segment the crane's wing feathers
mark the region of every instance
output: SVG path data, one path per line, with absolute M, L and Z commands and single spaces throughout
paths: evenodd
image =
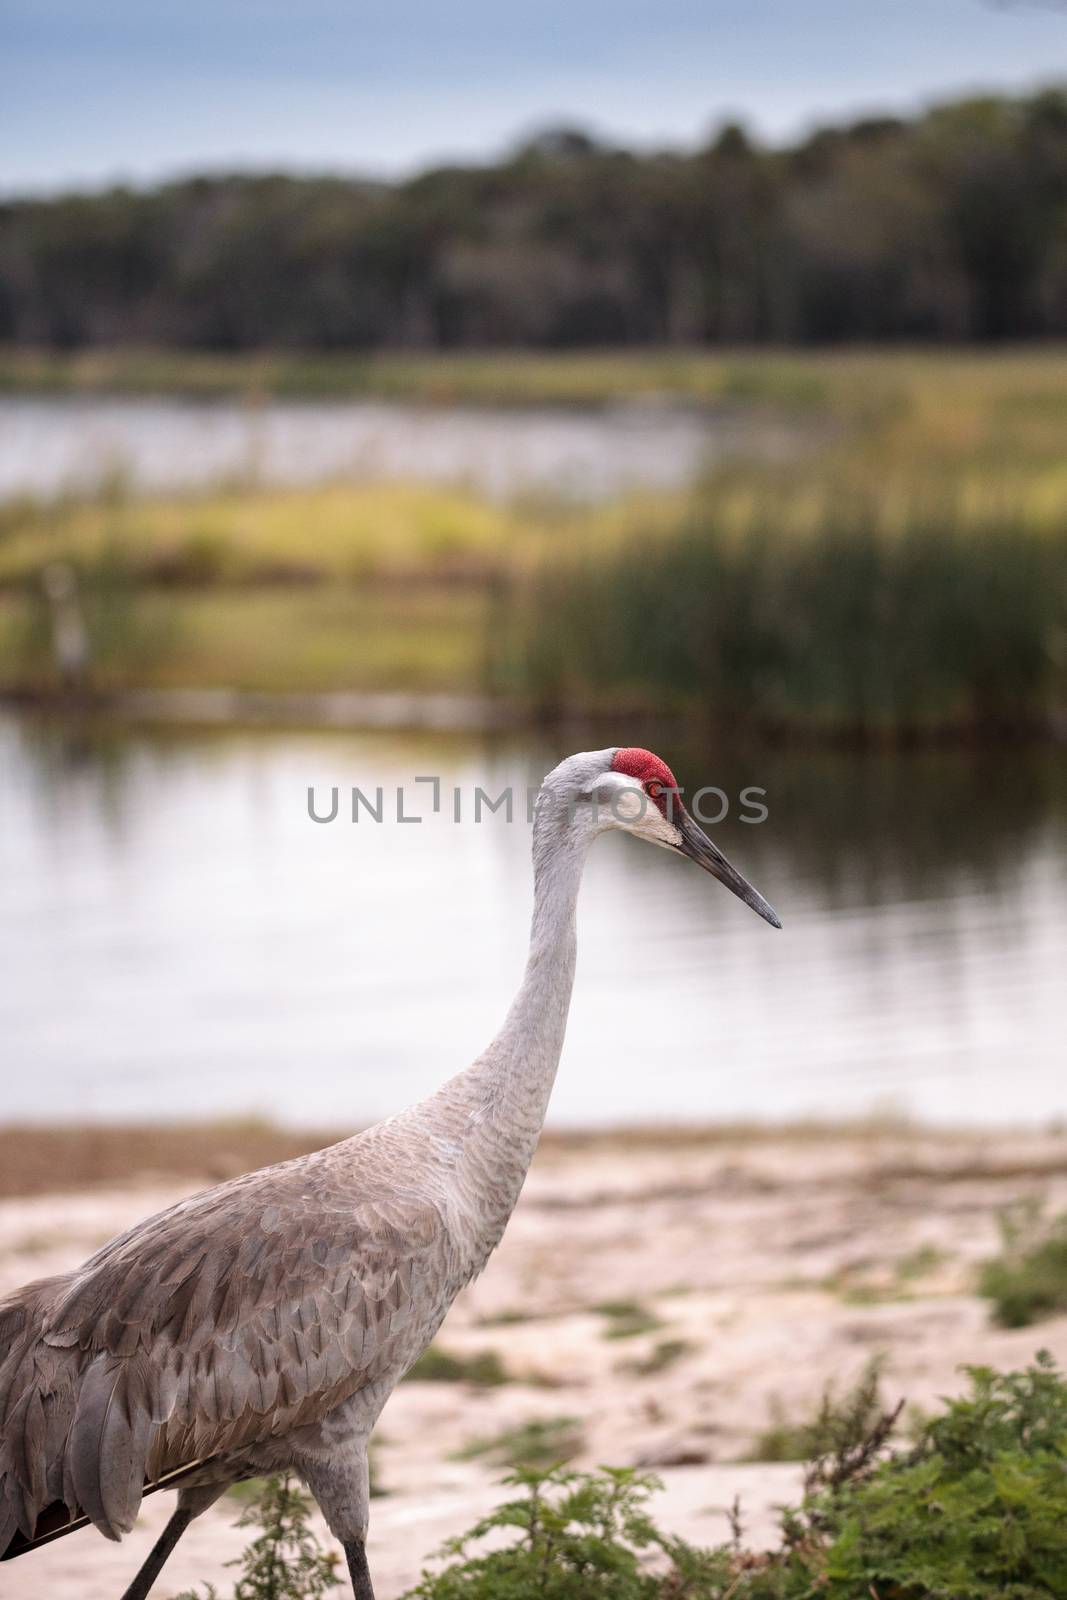
M 111 1241 L 74 1274 L 28 1286 L 0 1306 L 0 1554 L 16 1525 L 29 1538 L 41 1507 L 57 1498 L 86 1513 L 102 1532 L 116 1538 L 133 1524 L 144 1483 L 203 1457 L 248 1447 L 319 1418 L 379 1376 L 399 1374 L 434 1333 L 441 1288 L 454 1276 L 454 1253 L 440 1213 L 426 1198 L 366 1171 L 357 1179 L 323 1154 L 237 1179 L 173 1207 Z

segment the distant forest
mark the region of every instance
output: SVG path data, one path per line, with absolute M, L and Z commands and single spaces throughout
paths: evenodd
M 609 346 L 909 339 L 959 341 L 1067 335 L 1067 88 L 1019 99 L 980 98 L 944 105 L 910 120 L 882 118 L 821 130 L 788 149 L 760 147 L 739 126 L 727 126 L 696 153 L 634 154 L 566 128 L 543 134 L 493 165 L 442 167 L 397 184 L 281 175 L 198 177 L 156 188 L 7 201 L 0 206 L 0 341 L 60 348 L 136 344 L 223 350 Z

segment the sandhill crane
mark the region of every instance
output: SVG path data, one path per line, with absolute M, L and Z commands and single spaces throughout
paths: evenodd
M 588 847 L 599 833 L 615 827 L 691 858 L 777 928 L 777 915 L 704 834 L 683 806 L 671 769 L 645 749 L 611 748 L 572 756 L 548 774 L 539 793 L 533 830 L 534 906 L 528 959 L 520 989 L 497 1036 L 477 1060 L 427 1099 L 333 1147 L 246 1175 L 178 1203 L 111 1241 L 74 1272 L 34 1282 L 0 1302 L 0 1552 L 10 1558 L 89 1521 L 110 1540 L 129 1532 L 145 1491 L 176 1486 L 178 1506 L 123 1600 L 143 1600 L 188 1523 L 237 1479 L 291 1468 L 304 1480 L 344 1549 L 356 1600 L 373 1600 L 366 1555 L 369 1437 L 388 1395 L 432 1340 L 457 1292 L 483 1269 L 516 1203 L 540 1134 L 563 1043 L 575 964 L 577 894 Z

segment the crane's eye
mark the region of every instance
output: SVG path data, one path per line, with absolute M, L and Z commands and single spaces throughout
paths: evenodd
M 650 797 L 654 799 L 659 799 L 664 792 L 664 785 L 656 780 L 652 780 L 646 786 L 646 790 Z

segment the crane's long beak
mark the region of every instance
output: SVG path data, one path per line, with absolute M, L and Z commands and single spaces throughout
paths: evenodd
M 677 848 L 692 861 L 715 877 L 755 912 L 775 928 L 781 928 L 782 924 L 774 910 L 750 883 L 737 871 L 681 805 L 676 803 L 672 809 L 671 820 L 680 831 L 681 841 Z

